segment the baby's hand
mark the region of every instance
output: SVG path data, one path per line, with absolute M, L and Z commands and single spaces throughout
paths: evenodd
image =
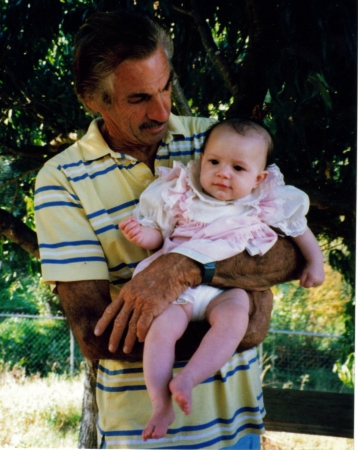
M 129 217 L 129 218 L 121 222 L 118 226 L 119 228 L 122 232 L 126 239 L 132 243 L 139 245 L 141 242 L 143 238 L 143 231 L 142 227 L 137 221 L 134 217 Z
M 322 284 L 325 279 L 325 275 L 323 265 L 321 262 L 308 262 L 301 275 L 300 280 L 300 286 L 307 288 L 316 287 Z

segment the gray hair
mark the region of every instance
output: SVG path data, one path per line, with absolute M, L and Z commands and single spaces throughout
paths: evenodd
M 148 58 L 162 45 L 170 61 L 173 53 L 173 44 L 165 30 L 147 16 L 137 13 L 130 13 L 126 11 L 117 11 L 115 12 L 98 12 L 90 16 L 86 22 L 80 29 L 75 40 L 74 60 L 73 67 L 76 94 L 85 105 L 86 100 L 98 95 L 106 105 L 112 105 L 112 92 L 105 81 L 124 60 L 131 59 L 139 60 Z

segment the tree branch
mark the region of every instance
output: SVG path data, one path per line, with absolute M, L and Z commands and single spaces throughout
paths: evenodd
M 63 145 L 71 145 L 76 142 L 77 138 L 76 134 L 69 132 L 67 135 L 62 133 L 52 139 L 50 143 L 42 146 L 38 145 L 33 145 L 29 144 L 22 147 L 14 147 L 10 144 L 5 143 L 7 142 L 0 141 L 0 147 L 2 150 L 2 154 L 4 154 L 4 151 L 12 155 L 17 156 L 21 156 L 34 159 L 48 155 L 51 157 L 55 155 L 61 151 Z
M 182 8 L 175 5 L 172 5 L 173 9 L 178 12 L 189 16 L 192 17 L 192 16 L 191 12 L 187 10 Z
M 0 209 L 0 234 L 4 235 L 8 239 L 14 243 L 18 245 L 39 260 L 39 250 L 36 232 L 32 230 L 20 220 L 16 218 L 11 214 L 4 209 Z
M 172 95 L 175 105 L 176 108 L 180 116 L 191 116 L 193 115 L 187 100 L 180 84 L 176 73 L 174 71 L 174 76 L 172 86 Z
M 250 17 L 250 26 L 249 41 L 247 51 L 240 75 L 238 93 L 228 115 L 249 115 L 253 110 L 256 105 L 262 105 L 268 89 L 268 77 L 270 70 L 276 62 L 278 54 L 278 49 L 276 36 L 277 24 L 277 19 L 275 14 L 277 2 L 270 0 L 247 0 L 247 7 Z
M 191 0 L 192 9 L 190 13 L 196 24 L 204 46 L 211 61 L 216 69 L 220 74 L 223 79 L 225 84 L 233 96 L 238 95 L 238 86 L 236 82 L 236 77 L 227 60 L 223 56 L 213 40 L 212 34 L 209 25 L 203 18 L 198 10 L 195 0 Z

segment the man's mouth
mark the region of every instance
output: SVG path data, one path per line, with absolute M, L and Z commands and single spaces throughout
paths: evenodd
M 139 128 L 141 131 L 146 130 L 161 130 L 166 124 L 166 122 L 150 121 L 151 122 L 146 122 L 141 125 L 140 126 Z

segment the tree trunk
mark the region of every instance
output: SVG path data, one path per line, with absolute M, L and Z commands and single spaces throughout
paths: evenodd
M 238 92 L 229 111 L 229 116 L 246 116 L 251 114 L 256 105 L 262 106 L 268 89 L 268 79 L 270 71 L 276 62 L 279 55 L 280 48 L 276 36 L 278 26 L 275 12 L 277 7 L 277 2 L 270 0 L 246 0 L 247 7 L 250 17 L 250 28 L 249 43 L 245 59 L 245 63 L 239 73 L 239 81 Z
M 90 361 L 86 360 L 86 367 L 84 385 L 84 391 L 82 407 L 82 416 L 78 448 L 96 449 L 98 448 L 97 433 L 97 428 L 96 426 L 98 413 L 98 409 L 96 401 L 96 382 L 98 366 L 98 361 Z
M 191 116 L 193 115 L 187 100 L 184 94 L 182 87 L 181 87 L 176 73 L 174 73 L 174 76 L 172 85 L 173 87 L 172 92 L 172 96 L 178 115 L 183 116 Z

